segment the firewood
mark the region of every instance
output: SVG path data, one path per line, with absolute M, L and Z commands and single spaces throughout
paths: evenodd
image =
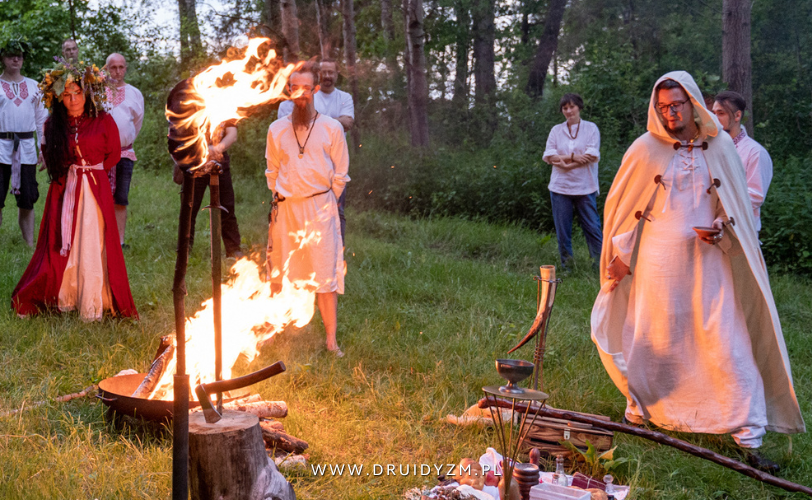
M 266 420 L 260 419 L 263 425 L 267 427 L 268 428 L 284 432 L 284 425 L 281 421 L 273 420 Z
M 260 425 L 263 438 L 268 449 L 280 449 L 290 453 L 300 454 L 309 447 L 308 443 L 284 432 L 276 429 L 266 421 L 260 421 Z
M 285 401 L 264 401 L 243 403 L 238 401 L 224 404 L 224 408 L 249 413 L 261 418 L 283 418 L 287 416 L 288 410 Z
M 175 345 L 168 345 L 158 356 L 153 362 L 147 375 L 131 396 L 135 398 L 148 398 L 155 388 L 162 377 L 167 367 L 174 356 L 175 350 Z

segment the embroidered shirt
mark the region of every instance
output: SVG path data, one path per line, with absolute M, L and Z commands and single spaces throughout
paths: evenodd
M 110 92 L 112 99 L 110 113 L 118 127 L 120 137 L 121 149 L 121 156 L 135 161 L 137 160 L 132 146 L 140 131 L 143 123 L 144 111 L 144 100 L 140 91 L 131 85 L 127 84 Z
M 49 114 L 41 102 L 36 80 L 24 77 L 20 82 L 13 82 L 0 77 L 0 132 L 4 133 L 13 132 L 36 132 L 41 142 L 43 125 Z M 20 140 L 18 149 L 21 164 L 36 164 L 38 159 L 37 142 L 34 138 Z M 0 140 L 0 163 L 12 165 L 13 140 Z

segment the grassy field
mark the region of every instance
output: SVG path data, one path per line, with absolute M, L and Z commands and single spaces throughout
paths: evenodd
M 301 474 L 290 477 L 300 499 L 395 499 L 406 489 L 431 483 L 432 477 L 365 475 L 376 464 L 444 464 L 478 456 L 497 441 L 489 430 L 453 427 L 439 422 L 447 413 L 459 414 L 482 396 L 481 387 L 500 382 L 493 365 L 522 336 L 534 318 L 536 286 L 532 279 L 539 265 L 558 262 L 554 239 L 525 229 L 446 219 L 416 221 L 382 213 L 349 211 L 346 292 L 339 302 L 339 342 L 347 355 L 339 360 L 325 352 L 323 330 L 317 316 L 309 327 L 279 335 L 246 371 L 283 359 L 289 371 L 255 387 L 266 399 L 285 399 L 290 407 L 287 430 L 309 442 L 311 464 L 365 464 L 362 476 Z M 53 397 L 77 391 L 125 368 L 146 370 L 160 337 L 172 331 L 171 279 L 174 265 L 178 194 L 166 168 L 162 175 L 138 169 L 134 181 L 126 257 L 133 294 L 142 318 L 138 322 L 107 320 L 98 324 L 84 324 L 74 314 L 18 320 L 8 305 L 12 291 L 31 255 L 19 236 L 13 202 L 9 203 L 0 233 L 0 337 L 0 412 L 46 400 L 46 404 L 0 419 L 0 499 L 169 498 L 171 486 L 171 438 L 164 428 L 132 425 L 116 431 L 104 423 L 104 405 L 91 398 L 55 404 Z M 550 327 L 545 376 L 552 406 L 608 415 L 619 421 L 626 404 L 605 373 L 589 336 L 589 315 L 599 282 L 587 262 L 584 241 L 575 238 L 581 265 L 561 283 Z M 617 455 L 633 459 L 617 472 L 618 482 L 634 485 L 634 499 L 754 499 L 799 498 L 673 449 L 619 434 Z M 795 384 L 804 415 L 812 416 L 812 348 L 807 328 L 812 322 L 812 284 L 785 276 L 773 276 L 773 285 L 794 370 Z M 267 192 L 261 176 L 236 179 L 238 215 L 246 249 L 264 246 Z M 788 437 L 771 433 L 765 440 L 765 454 L 783 464 L 783 478 L 812 485 L 812 441 L 808 435 L 795 436 L 790 450 Z M 193 311 L 209 294 L 206 217 L 198 220 L 198 242 L 189 264 L 187 310 Z M 734 457 L 738 453 L 731 437 L 688 436 L 690 441 Z M 532 358 L 529 346 L 517 354 L 524 359 Z

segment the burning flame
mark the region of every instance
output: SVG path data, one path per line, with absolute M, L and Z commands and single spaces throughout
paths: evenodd
M 224 61 L 208 68 L 191 79 L 195 96 L 184 102 L 184 108 L 189 111 L 179 114 L 167 108 L 166 116 L 178 126 L 197 130 L 197 136 L 194 140 L 186 141 L 178 150 L 194 149 L 196 164 L 189 166 L 190 170 L 194 170 L 208 163 L 208 139 L 219 125 L 230 120 L 238 121 L 250 115 L 250 108 L 284 98 L 284 90 L 290 74 L 301 64 L 289 64 L 284 67 L 278 62 L 275 51 L 269 48 L 263 57 L 259 48 L 272 42 L 267 38 L 254 38 L 249 40 L 244 57 Z
M 221 286 L 222 322 L 222 353 L 223 379 L 231 378 L 232 368 L 241 357 L 250 363 L 259 355 L 260 344 L 290 325 L 300 328 L 308 324 L 314 315 L 315 307 L 315 291 L 319 284 L 311 279 L 290 281 L 287 276 L 289 264 L 297 250 L 293 250 L 282 268 L 282 290 L 272 294 L 271 283 L 264 281 L 260 267 L 250 259 L 244 258 L 236 262 L 230 271 L 236 276 L 230 283 Z M 214 368 L 215 364 L 213 316 L 213 300 L 209 299 L 202 304 L 203 308 L 186 322 L 186 345 L 187 369 L 192 385 L 215 380 Z M 176 371 L 176 360 L 174 356 L 148 399 L 173 399 L 173 377 Z M 305 229 L 295 233 L 301 249 L 320 239 L 320 233 Z

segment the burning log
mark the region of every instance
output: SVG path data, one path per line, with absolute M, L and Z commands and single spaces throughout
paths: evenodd
M 262 436 L 266 444 L 269 449 L 280 449 L 289 453 L 300 454 L 309 447 L 308 443 L 302 440 L 288 434 L 282 430 L 279 430 L 275 425 L 265 421 L 260 421 Z
M 249 499 L 272 498 L 283 500 L 296 500 L 293 489 L 266 453 L 257 416 L 241 412 L 224 411 L 220 420 L 213 424 L 207 423 L 202 412 L 189 415 L 189 480 L 192 499 Z
M 142 398 L 147 398 L 155 389 L 175 354 L 175 347 L 170 336 L 162 336 L 161 343 L 147 375 L 144 380 L 133 393 L 131 397 Z

